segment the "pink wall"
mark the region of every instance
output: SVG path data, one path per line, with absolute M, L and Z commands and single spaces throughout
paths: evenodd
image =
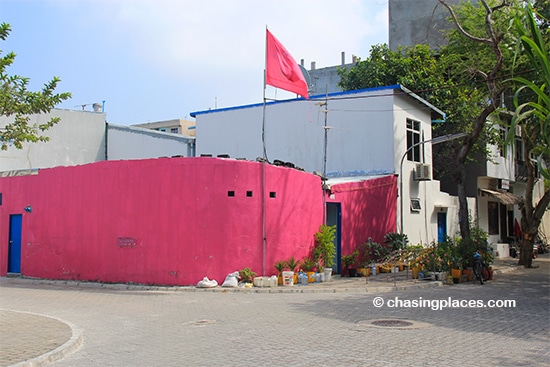
M 303 257 L 309 250 L 315 232 L 322 221 L 322 196 L 319 177 L 299 171 L 250 162 L 212 158 L 168 158 L 146 160 L 101 162 L 87 165 L 39 170 L 39 175 L 0 178 L 0 191 L 3 195 L 0 217 L 0 244 L 8 243 L 9 214 L 23 214 L 21 274 L 25 276 L 43 278 L 181 285 L 195 284 L 205 276 L 222 283 L 228 273 L 248 267 L 262 276 L 264 263 L 262 212 L 262 169 L 265 168 L 266 186 L 266 228 L 267 234 L 265 263 L 267 276 L 274 273 L 274 261 L 292 256 Z M 7 271 L 7 246 L 2 245 L 0 253 L 0 274 L 5 275 Z M 32 213 L 25 213 L 23 207 L 32 205 Z M 228 191 L 234 191 L 234 197 L 228 196 Z M 271 191 L 277 197 L 268 198 Z
M 370 236 L 376 242 L 383 243 L 385 234 L 396 231 L 397 195 L 397 176 L 383 176 L 359 182 L 345 183 L 333 185 L 330 193 L 335 199 L 326 198 L 328 202 L 341 202 L 342 212 L 342 254 L 350 254 L 361 244 L 366 242 Z
M 313 235 L 323 221 L 323 194 L 319 176 L 292 169 L 251 162 L 213 158 L 164 158 L 126 161 L 108 161 L 73 167 L 62 167 L 40 170 L 38 175 L 0 178 L 0 192 L 3 200 L 0 209 L 0 275 L 7 275 L 9 214 L 23 214 L 21 270 L 23 276 L 40 278 L 149 284 L 184 285 L 195 284 L 205 276 L 222 283 L 228 273 L 249 267 L 259 275 L 275 274 L 274 262 L 292 257 L 300 259 L 309 254 L 313 244 Z M 342 238 L 343 254 L 348 253 L 369 237 L 381 242 L 385 233 L 395 231 L 397 192 L 395 177 L 391 176 L 359 183 L 333 185 L 334 201 L 342 203 Z M 263 240 L 263 209 L 265 204 L 266 244 Z M 262 198 L 262 180 L 265 176 L 265 202 Z M 24 212 L 23 207 L 32 206 L 32 213 Z

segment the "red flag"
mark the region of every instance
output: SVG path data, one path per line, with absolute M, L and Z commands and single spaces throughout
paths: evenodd
M 304 76 L 300 68 L 294 59 L 281 43 L 266 29 L 266 84 L 292 92 L 308 98 L 308 87 Z

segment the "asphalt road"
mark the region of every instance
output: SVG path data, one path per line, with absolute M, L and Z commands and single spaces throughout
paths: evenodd
M 228 292 L 196 293 L 190 292 L 123 290 L 45 285 L 3 285 L 0 289 L 0 308 L 40 314 L 67 321 L 82 333 L 82 346 L 51 365 L 60 367 L 131 366 L 465 366 L 550 366 L 550 260 L 548 254 L 534 263 L 540 268 L 516 270 L 503 274 L 482 286 L 471 282 L 448 286 L 379 293 L 260 293 Z M 492 302 L 515 301 L 507 307 L 486 307 Z M 383 305 L 376 308 L 373 303 L 381 300 Z M 414 307 L 416 303 L 423 303 L 425 307 Z

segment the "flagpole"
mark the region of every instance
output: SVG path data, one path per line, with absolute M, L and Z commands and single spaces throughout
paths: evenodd
M 267 75 L 266 77 L 267 69 L 267 24 L 266 26 L 266 30 L 264 66 L 264 74 L 263 97 L 262 129 L 262 145 L 263 149 L 262 172 L 262 248 L 263 256 L 262 260 L 263 272 L 262 274 L 267 274 L 266 254 L 267 246 L 267 239 L 266 210 L 266 177 L 265 166 L 268 160 L 267 156 L 265 140 L 265 131 L 266 109 L 266 83 Z
M 262 139 L 263 155 L 264 161 L 268 161 L 265 138 L 265 131 L 266 109 L 266 96 L 267 74 L 267 49 L 268 45 L 267 38 L 267 31 L 268 29 L 266 24 L 266 38 L 265 45 L 264 68 L 264 73 L 263 96 L 263 103 L 262 126 Z

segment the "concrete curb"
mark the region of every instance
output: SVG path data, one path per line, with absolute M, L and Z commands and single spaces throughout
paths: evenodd
M 510 272 L 519 270 L 524 268 L 523 266 L 515 265 L 517 266 L 513 266 L 499 269 L 495 269 L 494 272 L 496 274 L 501 274 L 508 273 Z
M 324 283 L 316 283 L 305 286 L 300 285 L 269 287 L 223 287 L 219 286 L 211 288 L 201 288 L 193 286 L 157 286 L 130 284 L 86 282 L 73 281 L 53 280 L 30 278 L 10 278 L 8 282 L 14 284 L 22 284 L 77 287 L 96 289 L 127 291 L 175 292 L 194 292 L 217 293 L 270 293 L 274 294 L 307 293 L 381 293 L 406 290 L 439 287 L 445 285 L 440 281 L 414 281 L 410 280 L 384 281 L 371 281 L 370 283 L 360 282 L 351 282 L 347 279 L 341 280 L 334 280 Z
M 288 293 L 380 293 L 386 292 L 437 287 L 446 285 L 439 281 L 415 281 L 408 279 L 392 280 L 382 281 L 375 278 L 367 283 L 363 282 L 360 283 L 351 281 L 347 278 L 336 278 L 326 283 L 315 283 L 307 286 L 297 285 L 292 286 L 260 287 L 243 288 L 239 287 L 223 287 L 219 286 L 212 288 L 201 288 L 194 286 L 166 286 L 135 284 L 115 283 L 104 283 L 80 281 L 60 280 L 54 280 L 22 277 L 18 278 L 8 278 L 2 277 L 0 280 L 18 284 L 46 285 L 55 286 L 86 287 L 84 288 L 129 291 L 179 292 L 215 292 L 226 293 L 230 292 L 235 293 L 271 293 L 275 294 Z M 507 264 L 501 264 L 498 268 L 494 270 L 494 274 L 503 274 L 522 269 L 522 266 Z
M 11 310 L 7 310 L 5 311 L 15 312 L 23 314 L 30 314 L 56 320 L 67 325 L 71 330 L 72 336 L 68 341 L 51 351 L 42 355 L 11 366 L 9 367 L 37 367 L 46 365 L 59 360 L 79 349 L 83 341 L 83 334 L 76 326 L 69 322 L 52 316 L 44 315 L 30 312 L 26 312 Z

